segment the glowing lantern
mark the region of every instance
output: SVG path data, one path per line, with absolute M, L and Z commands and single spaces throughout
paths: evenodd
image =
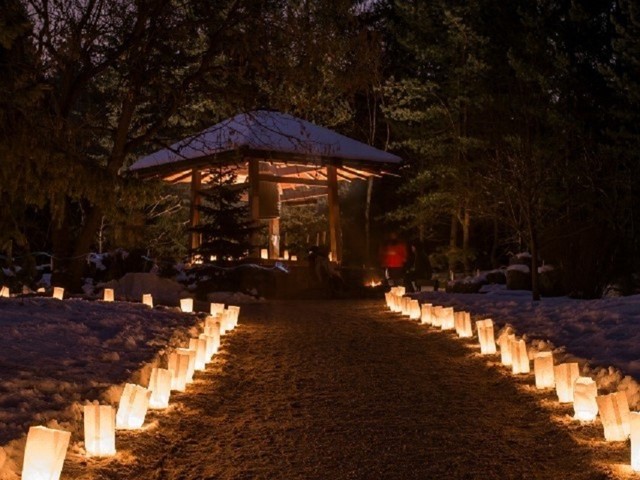
M 512 373 L 515 374 L 524 374 L 530 372 L 530 365 L 525 341 L 522 339 L 516 339 L 514 338 L 511 342 Z
M 110 288 L 105 288 L 103 294 L 103 301 L 108 302 L 113 302 L 114 300 L 114 290 Z
M 224 304 L 222 303 L 211 303 L 210 306 L 210 315 L 214 316 L 219 315 L 221 315 L 224 310 Z
M 389 292 L 385 292 L 385 303 L 387 307 L 387 308 L 391 308 L 391 293 Z
M 193 299 L 191 298 L 181 298 L 180 301 L 181 311 L 187 313 L 192 313 L 193 311 Z
M 455 326 L 454 308 L 450 307 L 443 307 L 440 312 L 440 328 L 443 330 L 453 330 Z
M 291 255 L 290 260 L 291 261 L 295 262 L 296 260 L 297 262 L 297 255 Z
M 461 311 L 463 312 L 454 312 L 454 318 L 455 328 L 456 332 L 460 338 L 469 338 L 473 336 L 471 321 L 471 317 L 469 312 Z
M 85 448 L 88 456 L 95 456 L 102 457 L 115 455 L 116 451 L 115 444 L 115 411 L 113 407 L 109 405 L 84 405 L 84 438 Z
M 604 429 L 605 440 L 610 441 L 624 441 L 629 437 L 630 431 L 630 412 L 627 398 L 625 392 L 616 392 L 611 394 L 596 397 L 597 406 Z
M 195 371 L 195 358 L 196 354 L 195 350 L 188 348 L 176 348 L 176 352 L 181 354 L 185 354 L 189 356 L 189 360 L 188 367 L 186 374 L 185 380 L 187 384 L 193 382 L 193 378 Z
M 573 362 L 571 363 L 565 363 L 554 366 L 554 374 L 556 390 L 560 403 L 569 403 L 573 402 L 573 387 L 576 380 L 579 376 L 579 368 L 578 363 Z
M 153 298 L 151 294 L 143 294 L 142 299 L 142 303 L 147 306 L 151 308 L 153 308 Z
M 168 368 L 172 373 L 171 390 L 184 391 L 186 390 L 187 377 L 189 370 L 190 359 L 191 355 L 188 353 L 184 353 L 176 351 L 170 354 L 168 358 Z
M 534 367 L 536 388 L 541 389 L 553 388 L 555 385 L 554 375 L 553 352 L 537 352 L 534 357 Z
M 53 292 L 53 297 L 54 299 L 63 300 L 64 294 L 64 288 L 60 287 L 54 287 Z
M 263 247 L 260 251 L 260 258 L 263 259 L 267 259 L 269 258 L 268 249 L 264 248 Z
M 501 359 L 501 363 L 505 366 L 512 366 L 511 342 L 516 339 L 514 334 L 503 333 L 499 337 L 497 342 L 500 348 Z
M 3 285 L 0 289 L 0 297 L 9 298 L 10 296 L 10 291 L 8 287 L 4 286 Z
M 215 341 L 214 337 L 204 333 L 199 335 L 199 339 L 205 341 L 205 362 L 208 363 L 210 362 L 215 352 Z
M 285 248 L 283 255 L 283 259 L 285 260 L 289 260 L 289 251 L 286 249 Z
M 431 311 L 431 324 L 435 327 L 440 327 L 442 322 L 441 318 L 443 306 L 432 306 Z
M 400 313 L 401 311 L 401 297 L 400 297 L 394 293 L 392 293 L 392 301 L 391 310 L 395 313 Z
M 421 309 L 419 301 L 413 298 L 410 302 L 410 319 L 415 320 L 420 320 L 421 316 Z
M 478 337 L 480 345 L 481 350 L 481 354 L 485 355 L 490 354 L 496 354 L 496 349 L 493 320 L 489 319 L 482 320 L 476 321 L 476 326 L 478 333 Z
M 633 471 L 640 471 L 640 412 L 630 412 L 630 428 L 631 450 L 631 467 Z
M 152 392 L 149 401 L 149 408 L 156 409 L 163 409 L 168 407 L 169 405 L 170 394 L 172 385 L 172 373 L 170 369 L 157 368 L 153 368 L 151 374 L 148 389 Z
M 574 418 L 581 421 L 593 421 L 596 417 L 598 412 L 598 408 L 596 400 L 597 394 L 597 388 L 596 383 L 591 377 L 579 377 L 575 380 L 573 395 L 574 395 L 573 404 L 575 414 Z
M 238 306 L 229 306 L 227 310 L 230 312 L 231 321 L 232 325 L 232 328 L 235 328 L 238 324 L 240 311 L 240 307 Z
M 214 319 L 210 317 L 211 321 L 206 320 L 204 330 L 204 335 L 213 338 L 213 355 L 217 352 L 220 345 L 220 323 Z
M 190 338 L 189 349 L 195 351 L 194 366 L 195 371 L 203 371 L 206 367 L 206 340 L 198 338 Z
M 21 480 L 56 480 L 60 478 L 61 473 L 69 442 L 71 433 L 66 431 L 56 429 L 52 429 L 42 426 L 30 427 L 27 437 Z
M 138 385 L 126 383 L 121 397 L 116 415 L 116 429 L 138 429 L 142 427 L 146 414 L 148 408 L 151 391 Z
M 396 294 L 397 295 L 402 297 L 403 296 L 406 294 L 406 290 L 405 287 L 401 286 L 397 286 L 393 288 L 395 288 Z
M 421 307 L 421 323 L 424 324 L 431 324 L 431 314 L 432 304 L 422 304 Z

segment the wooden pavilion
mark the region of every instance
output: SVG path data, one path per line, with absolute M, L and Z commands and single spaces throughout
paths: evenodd
M 329 241 L 332 260 L 340 262 L 342 258 L 338 182 L 384 175 L 402 162 L 398 157 L 293 116 L 277 112 L 261 110 L 237 115 L 168 147 L 140 159 L 128 168 L 130 173 L 141 178 L 160 178 L 171 183 L 191 183 L 191 202 L 190 215 L 192 227 L 199 224 L 199 192 L 211 177 L 211 170 L 222 164 L 237 164 L 237 181 L 247 186 L 251 216 L 254 221 L 268 220 L 269 226 L 268 258 L 280 258 L 279 206 L 281 202 L 297 203 L 313 201 L 322 196 L 328 196 L 329 222 Z M 200 244 L 200 235 L 192 232 L 190 236 L 190 247 L 195 250 Z M 251 255 L 259 255 L 260 248 Z

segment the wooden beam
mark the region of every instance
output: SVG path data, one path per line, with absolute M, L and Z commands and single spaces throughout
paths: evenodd
M 313 185 L 326 186 L 328 181 L 322 180 L 302 178 L 280 176 L 268 174 L 259 174 L 259 180 L 261 181 L 279 183 L 295 184 L 306 185 Z
M 330 247 L 333 261 L 340 263 L 342 259 L 341 230 L 340 223 L 340 214 L 338 192 L 337 166 L 332 165 L 327 165 L 328 191 L 329 223 L 330 243 Z
M 273 218 L 269 220 L 269 242 L 268 249 L 269 259 L 278 259 L 280 256 L 280 218 Z
M 201 203 L 200 191 L 201 187 L 201 174 L 200 169 L 194 168 L 191 173 L 190 207 L 190 225 L 192 229 L 199 225 L 200 215 L 199 207 Z M 200 247 L 201 243 L 201 234 L 198 232 L 190 231 L 190 237 L 189 241 L 190 251 L 193 251 Z

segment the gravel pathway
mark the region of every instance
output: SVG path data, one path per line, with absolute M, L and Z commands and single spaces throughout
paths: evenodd
M 225 339 L 223 350 L 185 394 L 174 395 L 170 412 L 148 415 L 149 426 L 143 432 L 118 434 L 119 455 L 113 459 L 68 462 L 62 477 L 78 479 L 272 479 L 576 479 L 595 480 L 615 477 L 606 467 L 595 465 L 592 445 L 578 444 L 568 430 L 551 421 L 548 409 L 511 379 L 447 333 L 436 332 L 387 312 L 380 301 L 324 301 L 276 302 L 243 307 L 240 327 Z

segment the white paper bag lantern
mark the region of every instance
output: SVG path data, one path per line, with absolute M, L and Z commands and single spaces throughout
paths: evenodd
M 151 294 L 143 294 L 142 299 L 142 303 L 147 306 L 151 308 L 153 308 L 153 298 Z
M 206 367 L 206 340 L 199 338 L 190 338 L 189 349 L 195 351 L 194 368 L 197 371 L 203 371 Z
M 426 303 L 425 303 L 421 305 L 421 318 L 420 320 L 422 324 L 431 324 L 431 314 L 432 304 Z
M 151 391 L 138 385 L 127 383 L 125 386 L 121 397 L 116 415 L 116 429 L 138 429 L 142 427 L 146 414 L 148 408 Z
M 525 374 L 530 372 L 530 364 L 525 341 L 522 339 L 513 339 L 511 343 L 512 371 L 513 374 Z
M 630 428 L 631 450 L 631 466 L 632 470 L 637 472 L 640 471 L 640 412 L 630 412 Z
M 221 315 L 224 310 L 225 304 L 223 303 L 211 303 L 210 306 L 210 315 L 213 316 Z
M 297 261 L 297 255 L 291 255 L 290 260 L 290 261 L 294 262 Z
M 287 249 L 285 249 L 283 255 L 283 259 L 285 260 L 289 260 L 290 257 L 289 252 Z
M 169 405 L 170 394 L 172 385 L 172 372 L 168 369 L 153 367 L 151 374 L 148 389 L 152 392 L 149 401 L 149 408 L 154 409 L 163 409 L 168 407 Z
M 482 355 L 496 354 L 496 347 L 494 331 L 494 327 L 492 319 L 487 319 L 483 320 L 476 321 L 476 326 Z
M 421 316 L 421 309 L 419 301 L 413 298 L 410 302 L 410 319 L 415 320 L 420 320 Z
M 515 334 L 502 333 L 498 338 L 497 342 L 500 348 L 501 359 L 501 363 L 505 366 L 512 366 L 511 342 L 515 339 Z
M 597 394 L 597 388 L 596 383 L 591 377 L 581 377 L 579 376 L 574 383 L 574 397 L 573 401 L 574 413 L 575 413 L 574 418 L 581 421 L 594 421 L 598 412 L 598 408 L 596 400 Z
M 465 311 L 455 312 L 454 314 L 456 322 L 456 332 L 460 338 L 469 338 L 473 336 L 473 333 L 470 313 Z
M 232 324 L 232 328 L 238 327 L 237 326 L 239 321 L 240 307 L 231 305 L 227 308 L 229 310 L 231 318 Z
M 608 395 L 604 395 L 596 397 L 597 406 L 604 429 L 605 441 L 626 441 L 630 433 L 630 412 L 627 398 L 625 392 L 615 392 Z
M 392 302 L 392 311 L 395 313 L 401 313 L 402 309 L 402 297 L 398 295 L 394 294 L 393 293 Z
M 176 348 L 176 352 L 184 355 L 188 355 L 189 357 L 188 369 L 186 375 L 186 383 L 188 384 L 193 382 L 193 378 L 195 371 L 195 360 L 196 354 L 195 350 L 188 348 Z
M 199 339 L 203 340 L 205 343 L 205 362 L 208 363 L 210 362 L 215 352 L 214 350 L 215 346 L 215 342 L 213 337 L 204 333 L 199 335 Z
M 440 328 L 443 330 L 452 330 L 455 328 L 455 324 L 454 309 L 451 307 L 443 307 L 440 311 Z
M 431 324 L 435 327 L 440 328 L 442 323 L 442 319 L 441 319 L 443 307 L 441 306 L 432 306 L 431 313 Z
M 579 376 L 579 368 L 578 363 L 573 362 L 569 363 L 565 363 L 554 366 L 554 374 L 556 390 L 560 403 L 569 403 L 573 402 L 573 387 L 576 380 Z
M 217 353 L 220 345 L 220 323 L 217 321 L 213 321 L 215 322 L 205 324 L 204 335 L 213 338 L 213 354 Z
M 168 368 L 172 373 L 171 390 L 181 391 L 185 391 L 186 387 L 191 355 L 189 353 L 185 353 L 174 351 L 168 356 Z
M 52 429 L 42 426 L 29 427 L 25 449 L 21 480 L 56 480 L 60 478 L 61 473 L 69 442 L 71 433 L 66 431 L 56 429 Z
M 10 296 L 10 291 L 8 287 L 6 286 L 2 286 L 0 289 L 0 297 L 5 298 L 9 298 Z
M 54 299 L 63 300 L 64 296 L 64 288 L 60 287 L 54 287 L 53 292 L 53 297 Z
M 402 316 L 409 316 L 410 312 L 410 303 L 411 299 L 408 297 L 401 297 L 401 312 Z
M 180 301 L 181 311 L 187 313 L 192 313 L 193 311 L 193 299 L 191 298 L 182 298 Z
M 269 257 L 268 253 L 268 249 L 266 248 L 262 248 L 260 251 L 260 255 L 261 259 L 268 259 Z
M 103 294 L 103 301 L 108 302 L 113 302 L 114 300 L 114 290 L 110 288 L 105 288 Z
M 546 389 L 555 387 L 554 372 L 554 367 L 553 352 L 537 352 L 534 357 L 534 362 L 535 384 L 537 389 Z
M 99 457 L 112 456 L 116 454 L 115 441 L 115 409 L 109 405 L 84 405 L 84 437 L 85 449 L 88 456 L 95 456 Z

